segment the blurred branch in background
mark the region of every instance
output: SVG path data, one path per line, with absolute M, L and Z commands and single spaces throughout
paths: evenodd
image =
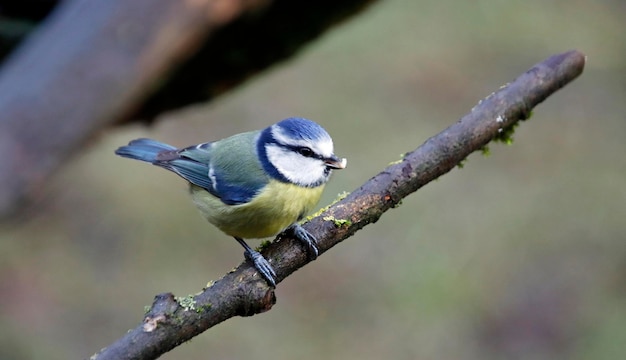
M 210 100 L 278 61 L 291 56 L 306 43 L 336 23 L 357 12 L 373 0 L 320 1 L 308 4 L 285 1 L 258 0 L 240 1 L 205 0 L 172 1 L 165 0 L 67 0 L 55 7 L 55 1 L 36 2 L 39 6 L 29 8 L 29 1 L 0 5 L 0 55 L 6 55 L 15 44 L 21 44 L 4 62 L 0 76 L 0 150 L 6 156 L 0 157 L 0 218 L 13 214 L 20 204 L 37 197 L 38 190 L 54 170 L 106 125 L 142 119 L 149 120 L 163 112 L 196 102 Z M 41 24 L 35 25 L 50 9 L 55 9 Z M 11 14 L 27 20 L 11 19 Z
M 408 153 L 400 160 L 390 165 L 349 195 L 306 223 L 304 227 L 318 239 L 320 251 L 324 252 L 350 236 L 363 227 L 378 220 L 384 212 L 398 205 L 402 199 L 457 166 L 474 151 L 483 149 L 492 140 L 509 141 L 513 129 L 519 121 L 527 119 L 536 105 L 580 75 L 584 69 L 585 57 L 580 52 L 571 51 L 566 53 L 555 55 L 536 65 L 513 82 L 503 87 L 483 100 L 458 122 L 439 134 L 429 139 L 417 149 Z M 244 262 L 239 267 L 194 296 L 176 298 L 171 294 L 157 295 L 151 308 L 146 315 L 144 323 L 131 330 L 119 340 L 92 357 L 94 359 L 154 359 L 224 320 L 236 316 L 248 316 L 269 310 L 275 302 L 274 289 L 268 288 L 264 280 L 255 275 L 255 270 Z M 279 282 L 310 261 L 298 246 L 293 246 L 292 239 L 282 238 L 263 248 L 263 255 L 272 262 Z

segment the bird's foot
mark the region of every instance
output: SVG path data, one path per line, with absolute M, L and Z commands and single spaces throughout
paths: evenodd
M 246 259 L 253 264 L 256 269 L 271 287 L 276 287 L 276 274 L 273 268 L 269 263 L 258 251 L 253 250 L 251 251 L 245 251 L 244 254 Z
M 305 247 L 309 260 L 314 260 L 318 257 L 319 253 L 317 246 L 317 242 L 316 238 L 307 231 L 301 226 L 296 223 L 287 228 L 287 232 L 291 234 Z
M 246 260 L 250 262 L 271 287 L 276 287 L 276 275 L 275 271 L 268 261 L 257 251 L 248 246 L 243 239 L 235 238 L 245 249 L 244 255 Z

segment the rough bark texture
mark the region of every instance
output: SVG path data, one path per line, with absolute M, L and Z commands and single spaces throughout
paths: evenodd
M 303 225 L 312 234 L 317 237 L 321 254 L 368 224 L 376 222 L 384 212 L 398 205 L 403 198 L 457 166 L 471 153 L 482 148 L 492 140 L 505 138 L 513 126 L 528 117 L 534 107 L 582 73 L 585 62 L 584 55 L 576 50 L 553 56 L 535 66 L 512 82 L 483 100 L 459 121 L 406 155 L 403 159 L 389 166 L 346 197 Z M 153 359 L 217 324 L 233 316 L 248 316 L 269 310 L 275 302 L 274 289 L 268 287 L 249 264 L 243 263 L 236 269 L 195 296 L 183 299 L 176 299 L 170 294 L 157 295 L 143 322 L 114 343 L 94 355 L 93 359 Z M 261 253 L 271 261 L 277 273 L 279 282 L 308 262 L 306 255 L 293 239 L 279 237 L 279 240 L 265 247 Z

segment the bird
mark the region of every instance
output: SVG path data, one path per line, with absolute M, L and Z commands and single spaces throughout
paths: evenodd
M 175 173 L 188 182 L 190 195 L 196 206 L 208 221 L 224 233 L 234 238 L 244 249 L 245 259 L 250 262 L 271 288 L 276 286 L 276 274 L 270 263 L 256 250 L 250 247 L 244 239 L 255 239 L 271 237 L 283 232 L 289 233 L 304 246 L 309 259 L 314 260 L 319 254 L 316 238 L 302 227 L 299 223 L 316 205 L 333 170 L 346 168 L 347 160 L 336 156 L 332 139 L 325 129 L 315 122 L 301 117 L 289 117 L 264 129 L 237 134 L 221 140 L 179 148 L 152 139 L 142 138 L 133 140 L 126 146 L 119 147 L 115 152 L 118 156 L 147 162 Z

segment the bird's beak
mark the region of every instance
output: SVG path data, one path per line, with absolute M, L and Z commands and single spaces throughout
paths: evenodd
M 332 156 L 326 159 L 325 160 L 326 166 L 330 168 L 337 169 L 343 169 L 346 167 L 347 163 L 347 159 L 343 158 L 339 158 L 334 155 L 332 155 Z

